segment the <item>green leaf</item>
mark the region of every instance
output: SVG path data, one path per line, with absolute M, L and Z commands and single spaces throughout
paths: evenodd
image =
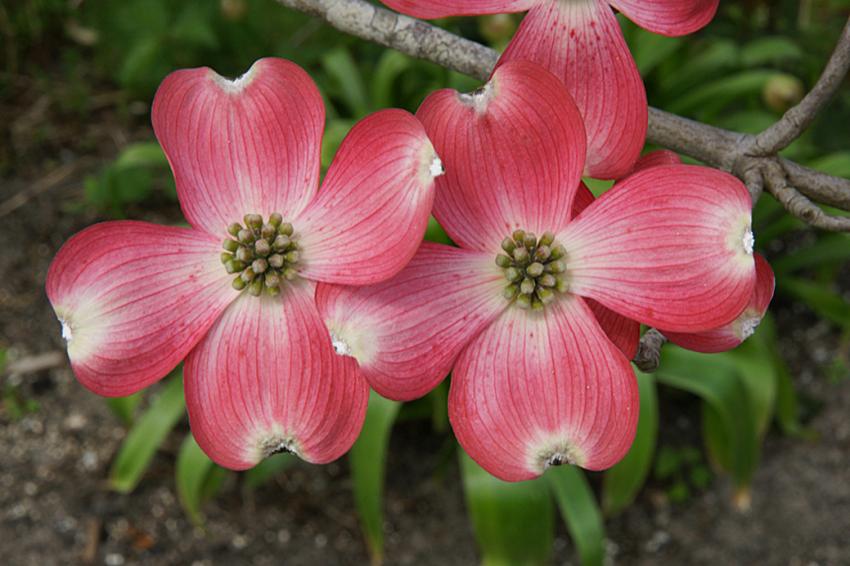
M 453 245 L 453 243 L 442 227 L 434 217 L 430 215 L 424 239 L 428 241 L 449 245 Z
M 602 566 L 604 558 L 604 547 L 605 533 L 602 515 L 587 479 L 581 470 L 573 466 L 565 465 L 549 469 L 544 477 L 547 478 L 573 541 L 576 545 L 581 562 L 585 566 Z
M 705 402 L 703 415 L 704 433 L 707 448 L 719 466 L 730 473 L 738 486 L 743 489 L 749 486 L 759 454 L 756 415 L 746 389 L 735 368 L 728 360 L 712 355 L 689 352 L 677 347 L 669 346 L 663 350 L 661 363 L 657 377 L 659 382 L 697 395 Z
M 373 563 L 380 564 L 383 558 L 383 511 L 382 507 L 387 450 L 391 429 L 399 409 L 400 403 L 383 398 L 375 392 L 371 392 L 365 423 L 360 435 L 349 453 L 350 464 L 356 505 L 359 513 L 360 521 L 370 549 Z
M 643 30 L 639 28 L 633 35 L 630 43 L 632 47 L 632 52 L 637 66 L 641 75 L 645 77 L 650 73 L 663 61 L 671 56 L 683 43 L 683 38 L 679 37 L 668 37 Z
M 756 428 L 759 438 L 763 437 L 766 432 L 773 415 L 776 397 L 776 378 L 771 349 L 762 336 L 765 332 L 765 328 L 760 326 L 754 335 L 734 350 L 717 355 L 728 360 L 735 367 L 745 389 L 756 424 Z
M 831 175 L 847 178 L 850 178 L 850 151 L 839 151 L 811 160 L 807 165 L 818 170 Z
M 129 432 L 123 442 L 110 470 L 110 484 L 113 490 L 128 494 L 136 487 L 158 448 L 185 412 L 184 396 L 181 376 L 175 376 L 166 382 L 147 410 Z
M 548 489 L 543 479 L 512 483 L 502 481 L 489 474 L 460 449 L 461 470 L 468 511 L 471 518 L 482 559 L 482 564 L 489 566 L 528 565 L 546 564 L 550 561 L 554 532 L 554 509 Z
M 698 110 L 702 112 L 715 112 L 721 109 L 728 103 L 750 94 L 760 94 L 768 80 L 775 75 L 775 71 L 755 70 L 750 70 L 726 76 L 703 84 L 693 89 L 670 104 L 669 111 L 680 114 Z
M 195 441 L 190 432 L 185 438 L 182 444 L 176 461 L 175 476 L 178 497 L 187 515 L 194 524 L 199 525 L 203 522 L 200 510 L 201 504 L 205 498 L 205 488 L 210 477 L 219 468 L 208 458 Z
M 355 122 L 351 120 L 334 119 L 329 121 L 322 142 L 321 159 L 323 168 L 327 169 L 332 162 L 340 145 L 345 137 L 353 126 Z
M 366 93 L 366 89 L 358 66 L 347 49 L 343 47 L 338 47 L 326 53 L 322 58 L 322 64 L 325 71 L 333 82 L 332 88 L 333 94 L 340 98 L 346 105 L 353 116 L 361 118 L 368 114 L 370 108 Z
M 142 398 L 141 392 L 139 392 L 123 397 L 107 398 L 106 401 L 110 409 L 122 422 L 127 428 L 133 424 L 135 417 L 135 411 Z
M 606 515 L 613 515 L 619 513 L 632 503 L 645 482 L 651 468 L 658 431 L 658 406 L 655 379 L 652 375 L 636 370 L 640 395 L 640 413 L 635 441 L 624 459 L 604 474 L 603 481 L 602 502 Z
M 786 65 L 791 61 L 796 61 L 802 58 L 803 53 L 799 46 L 790 38 L 778 36 L 764 37 L 753 40 L 743 47 L 741 51 L 741 61 L 743 65 L 751 67 L 774 63 L 781 63 Z
M 394 84 L 401 74 L 413 65 L 413 60 L 408 56 L 393 50 L 385 50 L 379 61 L 375 70 L 372 76 L 371 86 L 372 100 L 374 106 L 378 108 L 385 108 L 395 106 L 394 101 Z
M 150 142 L 131 143 L 123 149 L 114 163 L 114 166 L 120 168 L 145 167 L 168 167 L 168 161 L 161 147 L 158 143 Z
M 781 290 L 788 292 L 807 304 L 813 311 L 822 317 L 846 329 L 850 329 L 850 304 L 837 294 L 822 285 L 801 279 L 789 277 L 785 277 L 777 280 L 778 285 Z
M 789 372 L 776 339 L 776 327 L 772 316 L 768 311 L 759 326 L 758 331 L 752 338 L 760 343 L 768 353 L 774 379 L 775 396 L 773 410 L 774 416 L 780 427 L 785 434 L 798 436 L 807 434 L 800 422 L 798 398 Z
M 819 235 L 816 241 L 812 244 L 801 248 L 793 252 L 784 255 L 771 263 L 774 270 L 777 275 L 777 279 L 781 279 L 780 275 L 786 275 L 802 269 L 820 267 L 829 264 L 838 266 L 850 261 L 850 235 L 839 233 L 837 234 L 827 234 Z
M 258 465 L 244 473 L 244 484 L 247 489 L 252 490 L 266 483 L 275 476 L 297 463 L 298 458 L 292 454 L 288 453 L 276 454 L 264 459 Z

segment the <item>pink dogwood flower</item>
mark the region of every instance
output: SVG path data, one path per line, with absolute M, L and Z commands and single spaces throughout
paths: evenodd
M 451 16 L 522 12 L 529 11 L 498 63 L 522 59 L 540 63 L 565 82 L 584 119 L 588 141 L 585 174 L 597 178 L 616 179 L 627 174 L 637 159 L 644 144 L 647 126 L 647 100 L 644 86 L 612 8 L 617 9 L 637 24 L 653 32 L 674 36 L 692 33 L 709 23 L 717 10 L 719 0 L 380 0 L 386 5 L 404 14 L 427 19 Z
M 689 350 L 705 353 L 716 353 L 729 350 L 738 346 L 753 334 L 764 317 L 774 293 L 775 287 L 775 277 L 770 265 L 762 255 L 754 253 L 756 273 L 756 281 L 751 297 L 745 308 L 737 318 L 730 322 L 717 328 L 695 333 L 685 333 L 661 330 L 662 334 L 675 344 Z M 588 301 L 606 332 L 613 341 L 620 346 L 629 358 L 633 358 L 638 345 L 640 329 L 640 323 L 620 316 L 599 305 Z M 681 160 L 677 153 L 667 150 L 658 150 L 648 153 L 640 158 L 633 169 L 632 174 L 655 166 L 681 164 Z M 576 216 L 593 201 L 593 195 L 586 189 L 579 191 L 573 203 Z
M 446 175 L 437 180 L 434 214 L 459 248 L 425 242 L 407 267 L 387 282 L 359 288 L 320 284 L 315 298 L 338 351 L 356 358 L 360 372 L 378 393 L 397 400 L 413 399 L 431 390 L 452 371 L 448 416 L 463 448 L 486 470 L 504 480 L 523 480 L 540 475 L 549 466 L 568 462 L 593 470 L 608 468 L 623 457 L 633 441 L 638 413 L 638 392 L 631 364 L 621 349 L 604 332 L 602 325 L 615 335 L 609 322 L 600 323 L 588 305 L 588 298 L 616 316 L 681 332 L 700 332 L 727 324 L 740 314 L 750 298 L 755 282 L 749 193 L 738 179 L 721 171 L 689 165 L 656 166 L 627 177 L 573 218 L 573 205 L 584 164 L 586 139 L 579 111 L 559 79 L 534 63 L 514 60 L 499 67 L 486 86 L 468 95 L 445 89 L 429 95 L 417 113 L 446 166 Z
M 186 400 L 192 430 L 200 446 L 215 462 L 232 469 L 247 469 L 274 452 L 288 450 L 316 464 L 335 460 L 351 446 L 364 420 L 369 390 L 352 361 L 336 354 L 314 301 L 315 280 L 355 286 L 380 282 L 399 272 L 414 254 L 425 230 L 434 196 L 434 177 L 443 170 L 420 122 L 408 112 L 387 109 L 365 119 L 351 129 L 319 188 L 321 142 L 325 116 L 323 99 L 309 76 L 293 62 L 262 58 L 237 80 L 226 80 L 207 67 L 177 71 L 166 77 L 155 97 L 152 113 L 153 128 L 172 166 L 181 207 L 192 228 L 169 227 L 131 221 L 97 223 L 71 238 L 54 258 L 47 279 L 47 294 L 60 322 L 74 373 L 82 384 L 99 395 L 123 397 L 162 379 L 183 359 Z

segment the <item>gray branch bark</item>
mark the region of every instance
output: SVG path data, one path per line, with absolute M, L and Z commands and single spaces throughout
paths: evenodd
M 824 204 L 850 211 L 850 180 L 831 176 L 778 157 L 777 153 L 799 136 L 838 89 L 850 67 L 850 18 L 822 75 L 810 93 L 775 124 L 758 135 L 743 134 L 707 125 L 650 107 L 647 141 L 692 157 L 708 165 L 732 172 L 746 183 L 755 202 L 763 190 L 767 190 L 793 215 L 816 227 L 834 231 L 850 231 L 850 219 L 828 214 L 815 203 Z M 498 59 L 498 52 L 422 21 L 396 13 L 363 0 L 277 0 L 283 5 L 320 18 L 336 29 L 482 80 L 487 80 Z

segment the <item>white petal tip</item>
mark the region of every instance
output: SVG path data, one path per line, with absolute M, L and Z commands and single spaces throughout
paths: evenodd
M 345 356 L 352 356 L 352 350 L 349 344 L 344 340 L 336 334 L 334 332 L 330 332 L 331 339 L 333 348 L 338 355 Z
M 255 76 L 256 64 L 240 76 L 235 79 L 228 79 L 212 71 L 213 78 L 218 85 L 226 92 L 232 94 L 237 94 L 244 90 L 251 82 Z
M 300 453 L 297 444 L 293 439 L 278 435 L 268 436 L 262 439 L 259 444 L 260 451 L 262 458 L 267 458 L 275 454 L 282 453 L 290 453 L 300 457 Z
M 746 230 L 742 238 L 742 243 L 743 247 L 747 254 L 751 255 L 753 253 L 755 240 L 752 230 Z
M 59 318 L 61 325 L 61 330 L 62 338 L 68 343 L 72 342 L 73 337 L 73 333 L 71 325 L 63 319 Z
M 552 435 L 535 446 L 529 453 L 529 469 L 540 475 L 551 467 L 567 464 L 581 466 L 586 460 L 583 451 L 573 443 L 565 440 L 563 435 Z
M 429 172 L 432 178 L 436 178 L 445 174 L 445 169 L 443 165 L 442 161 L 439 156 L 435 155 L 429 167 Z
M 469 106 L 472 106 L 479 113 L 483 113 L 486 109 L 490 100 L 492 99 L 493 90 L 492 81 L 479 88 L 469 93 L 461 93 L 458 95 L 461 102 Z
M 742 341 L 747 339 L 753 335 L 760 324 L 761 320 L 760 316 L 747 315 L 741 317 L 739 320 L 739 336 Z

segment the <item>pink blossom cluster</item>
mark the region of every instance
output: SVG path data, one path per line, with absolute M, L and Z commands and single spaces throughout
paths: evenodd
M 750 195 L 738 179 L 722 171 L 680 163 L 677 155 L 662 150 L 639 158 L 646 132 L 647 108 L 645 90 L 624 41 L 612 7 L 649 30 L 669 34 L 691 33 L 712 20 L 718 0 L 383 0 L 390 7 L 419 18 L 529 11 L 487 84 L 470 94 L 445 89 L 430 94 L 415 115 L 389 108 L 363 119 L 346 137 L 325 176 L 320 180 L 320 151 L 325 119 L 323 99 L 308 74 L 290 61 L 263 58 L 238 80 L 226 80 L 208 68 L 175 71 L 160 85 L 152 109 L 153 127 L 171 166 L 188 229 L 125 220 L 95 224 L 71 238 L 57 254 L 47 277 L 47 294 L 61 323 L 73 370 L 81 383 L 102 396 L 126 396 L 160 380 L 182 361 L 189 421 L 198 444 L 215 462 L 232 469 L 248 469 L 270 454 L 287 450 L 314 464 L 332 461 L 350 449 L 364 422 L 370 390 L 402 402 L 426 395 L 451 373 L 449 417 L 460 444 L 487 471 L 505 480 L 533 479 L 552 465 L 568 463 L 594 470 L 610 467 L 626 454 L 635 436 L 639 398 L 632 365 L 642 324 L 655 326 L 677 345 L 711 353 L 735 347 L 755 330 L 773 295 L 773 275 L 767 262 L 753 251 Z M 456 246 L 422 242 L 430 214 L 434 215 Z M 582 181 L 582 175 L 618 180 L 596 200 Z

